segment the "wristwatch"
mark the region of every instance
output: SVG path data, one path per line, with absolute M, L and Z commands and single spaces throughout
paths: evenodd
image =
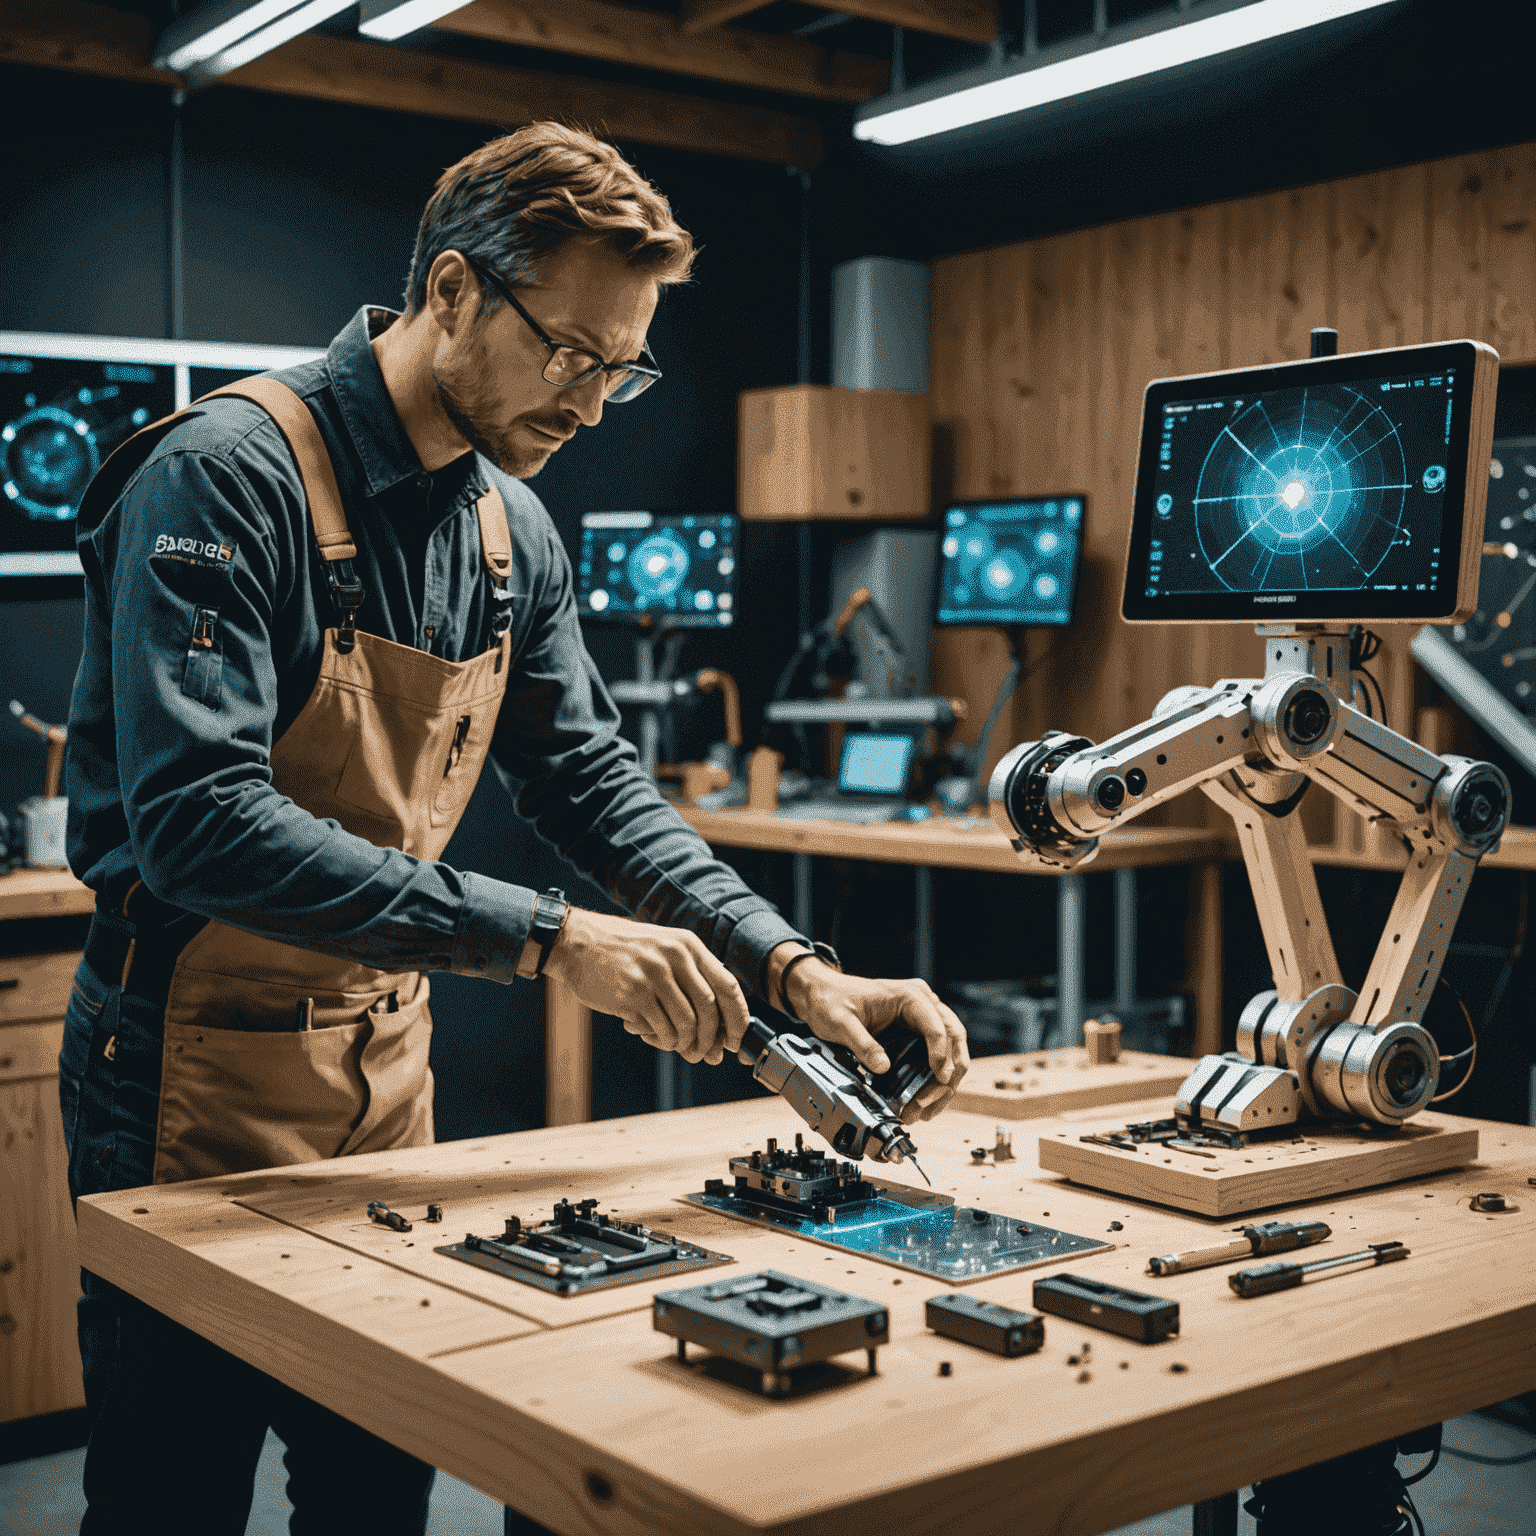
M 516 973 L 527 979 L 535 979 L 542 974 L 551 949 L 559 937 L 567 917 L 570 905 L 563 890 L 551 888 L 535 897 L 533 917 L 527 940 Z
M 804 1023 L 795 1012 L 788 996 L 787 985 L 791 970 L 804 960 L 815 957 L 839 972 L 843 970 L 839 956 L 831 945 L 816 940 L 787 961 L 779 975 L 780 1010 L 794 1022 Z

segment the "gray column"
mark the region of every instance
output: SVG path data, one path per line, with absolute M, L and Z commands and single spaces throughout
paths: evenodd
M 1082 1027 L 1085 1015 L 1085 899 L 1084 876 L 1072 872 L 1057 876 L 1057 999 L 1063 1046 L 1080 1046 L 1083 1040 Z
M 932 871 L 928 866 L 914 866 L 914 976 L 930 983 L 934 981 Z

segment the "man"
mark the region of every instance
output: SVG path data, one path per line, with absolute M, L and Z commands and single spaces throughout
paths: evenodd
M 882 1070 L 876 1030 L 902 1016 L 925 1035 L 937 1080 L 914 1111 L 930 1117 L 948 1100 L 968 1063 L 963 1028 L 922 983 L 846 977 L 714 858 L 643 776 L 580 639 L 568 561 L 545 510 L 524 484 L 564 442 L 661 376 L 644 342 L 661 287 L 687 278 L 693 247 L 664 200 L 609 145 L 546 123 L 493 142 L 444 173 L 421 221 L 403 315 L 365 308 L 317 362 L 257 381 L 142 435 L 98 477 L 81 512 L 88 620 L 70 734 L 71 864 L 99 898 L 69 1014 L 60 1079 L 74 1195 L 431 1141 L 426 971 L 447 970 L 508 982 L 544 972 L 657 1047 L 715 1064 L 740 1044 L 753 990 Z M 84 1530 L 243 1531 L 256 1455 L 269 1424 L 287 1442 L 295 1531 L 421 1531 L 432 1472 L 86 1274 L 79 1322 L 92 1427 Z M 487 757 L 517 790 L 517 809 L 641 921 L 584 911 L 513 884 L 455 871 L 439 859 Z

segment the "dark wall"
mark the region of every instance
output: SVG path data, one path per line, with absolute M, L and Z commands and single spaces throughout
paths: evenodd
M 185 108 L 186 335 L 197 339 L 323 346 L 364 302 L 398 305 L 420 210 L 442 168 L 494 135 L 490 129 L 218 89 L 192 98 Z M 782 169 L 641 147 L 628 153 L 666 193 L 702 248 L 693 285 L 666 294 L 651 335 L 665 381 L 561 452 L 534 483 L 574 551 L 582 511 L 607 508 L 733 509 L 735 500 L 735 400 L 741 389 L 795 380 L 800 189 Z M 168 96 L 160 90 L 64 74 L 0 68 L 0 127 L 8 146 L 0 259 L 11 280 L 0 288 L 0 329 L 155 336 L 166 335 Z M 439 1135 L 450 1138 L 543 1123 L 542 991 L 521 982 L 508 989 L 445 975 L 435 980 Z M 721 665 L 739 676 L 752 720 L 793 637 L 793 540 L 773 527 L 746 530 L 739 628 L 687 642 L 682 666 Z M 49 720 L 65 719 L 83 625 L 79 599 L 15 600 L 0 600 L 0 690 Z M 494 776 L 487 775 L 446 858 L 458 866 L 541 887 L 577 877 L 514 816 Z M 600 1020 L 597 1108 L 612 1114 L 648 1107 L 653 1052 Z M 0 713 L 0 809 L 40 789 L 45 746 Z M 621 631 L 596 632 L 591 643 L 606 676 L 633 675 L 629 641 Z M 696 1084 L 700 1100 L 741 1087 L 734 1065 Z M 693 722 L 684 738 L 699 743 L 722 734 L 718 712 Z

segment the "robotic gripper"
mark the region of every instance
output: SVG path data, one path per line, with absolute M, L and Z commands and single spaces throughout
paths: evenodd
M 1152 718 L 1099 745 L 1057 731 L 1015 748 L 999 761 L 989 785 L 990 813 L 1025 860 L 1070 871 L 1094 857 L 1100 833 L 1197 787 L 1234 819 L 1268 951 L 1274 987 L 1252 998 L 1240 1015 L 1236 1051 L 1202 1058 L 1177 1093 L 1178 1115 L 1193 1124 L 1243 1134 L 1313 1116 L 1359 1118 L 1396 1126 L 1424 1108 L 1434 1098 L 1441 1063 L 1437 1045 L 1421 1024 L 1473 872 L 1482 856 L 1496 849 L 1509 818 L 1510 786 L 1498 767 L 1456 756 L 1436 756 L 1355 707 L 1348 630 L 1259 625 L 1266 652 L 1264 677 L 1177 688 L 1162 698 Z M 1297 808 L 1312 780 L 1369 820 L 1393 827 L 1409 854 L 1406 871 L 1365 982 L 1357 995 L 1341 982 Z

